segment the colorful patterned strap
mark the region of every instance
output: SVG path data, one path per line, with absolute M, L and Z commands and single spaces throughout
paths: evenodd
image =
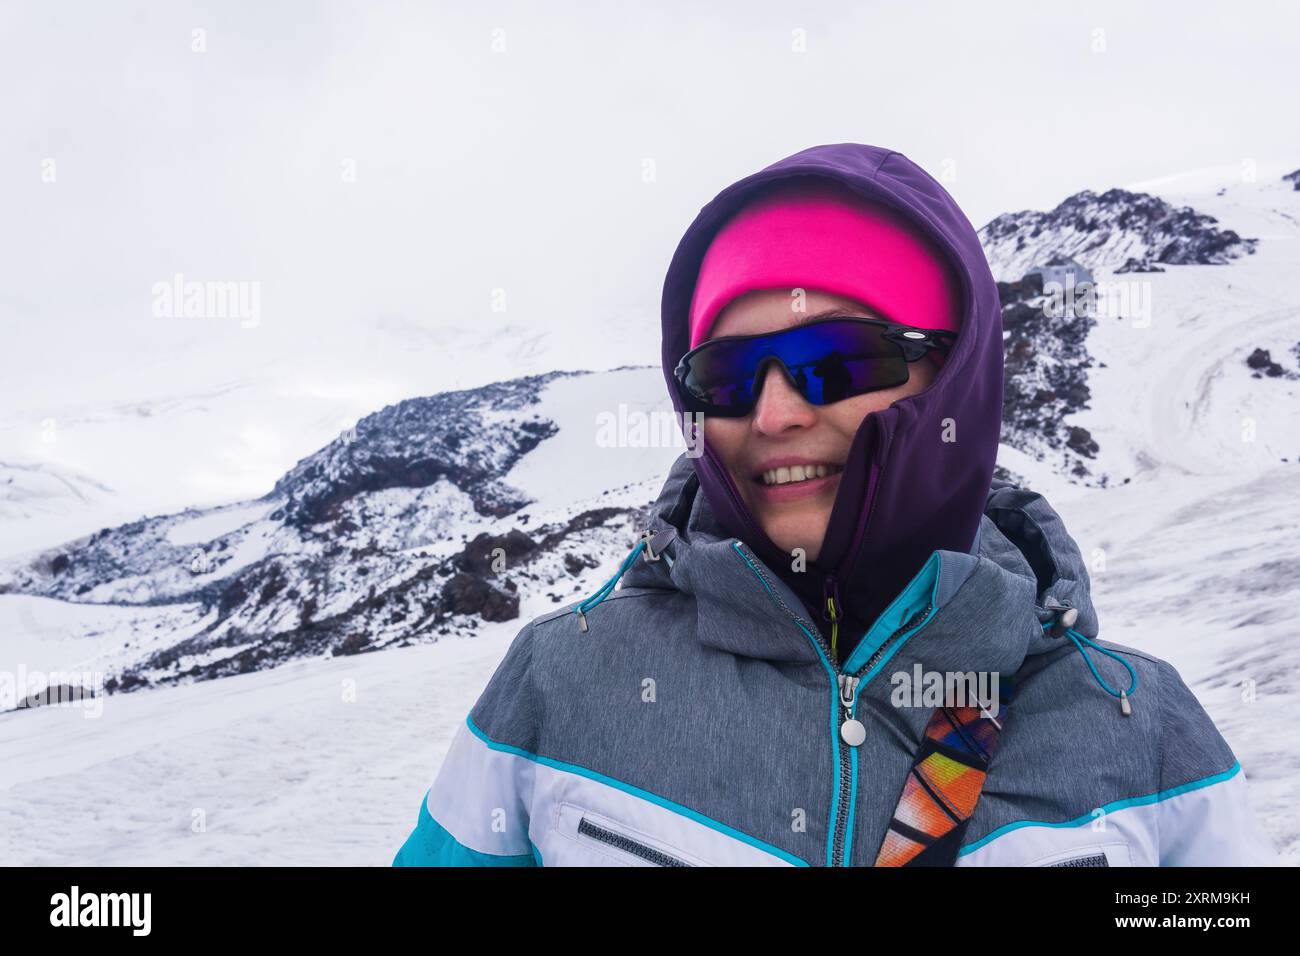
M 952 866 L 982 789 L 1014 691 L 1014 679 L 1003 678 L 999 685 L 998 714 L 990 718 L 980 706 L 940 707 L 933 712 L 874 866 Z

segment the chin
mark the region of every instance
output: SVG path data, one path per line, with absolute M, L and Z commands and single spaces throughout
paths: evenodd
M 803 548 L 807 561 L 812 562 L 817 559 L 824 536 L 824 518 L 822 522 L 823 531 L 812 540 L 805 530 L 809 526 L 815 524 L 815 520 L 811 519 L 806 522 L 794 523 L 786 519 L 773 526 L 764 523 L 764 531 L 778 548 L 788 554 L 792 554 L 795 548 Z
M 790 554 L 798 547 L 803 548 L 807 561 L 811 562 L 817 559 L 823 541 L 831 510 L 829 506 L 810 506 L 811 502 L 802 503 L 802 507 L 789 504 L 771 506 L 756 500 L 747 493 L 742 494 L 746 505 L 766 535 L 780 551 Z M 811 535 L 808 529 L 820 529 Z

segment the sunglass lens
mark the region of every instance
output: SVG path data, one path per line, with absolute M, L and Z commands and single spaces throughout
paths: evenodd
M 797 389 L 811 404 L 825 405 L 874 390 L 898 386 L 908 380 L 908 366 L 898 345 L 882 337 L 880 326 L 862 322 L 827 320 L 769 335 L 716 340 L 689 357 L 679 371 L 679 380 L 700 409 L 720 415 L 742 416 L 749 413 L 756 400 L 755 389 L 767 373 L 768 360 L 779 359 Z

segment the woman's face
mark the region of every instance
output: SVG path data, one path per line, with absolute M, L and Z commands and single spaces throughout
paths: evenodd
M 818 557 L 853 437 L 867 414 L 884 409 L 897 400 L 926 389 L 938 371 L 929 357 L 909 364 L 909 380 L 901 386 L 876 391 L 823 406 L 811 405 L 798 393 L 775 364 L 767 365 L 757 403 L 750 415 L 740 418 L 704 417 L 704 438 L 728 469 L 749 510 L 775 545 L 788 553 L 801 547 L 809 561 Z M 806 291 L 804 312 L 793 312 L 791 294 L 784 289 L 752 291 L 732 300 L 716 319 L 708 337 L 770 332 L 839 313 L 879 318 L 879 313 L 854 300 L 814 290 Z

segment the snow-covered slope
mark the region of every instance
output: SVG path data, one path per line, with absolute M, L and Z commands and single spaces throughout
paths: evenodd
M 4 521 L 0 558 L 17 556 L 141 518 L 261 494 L 291 460 L 296 446 L 300 455 L 342 432 L 347 409 L 356 407 L 331 397 L 311 400 L 294 397 L 282 382 L 255 379 L 230 381 L 158 397 L 95 401 L 94 395 L 68 395 L 27 407 L 8 402 L 0 413 L 0 457 L 9 467 L 0 467 L 0 515 Z M 130 382 L 122 382 L 119 391 L 130 395 Z M 41 488 L 32 487 L 37 476 L 44 476 Z M 48 496 L 62 492 L 63 500 L 51 501 Z
M 1092 406 L 1072 419 L 1097 439 L 1111 483 L 1140 479 L 1165 485 L 1180 476 L 1253 476 L 1278 464 L 1300 461 L 1300 288 L 1296 287 L 1300 256 L 1300 195 L 1287 180 L 1224 185 L 1212 193 L 1174 197 L 1178 201 L 1196 202 L 1228 228 L 1259 239 L 1254 254 L 1237 259 L 1229 266 L 1166 265 L 1161 273 L 1100 274 L 1097 324 L 1086 344 L 1099 365 L 1088 374 Z M 1272 377 L 1249 367 L 1248 360 L 1256 349 L 1265 349 L 1285 373 Z
M 601 373 L 554 373 L 398 403 L 375 413 L 290 469 L 262 499 L 133 521 L 0 566 L 0 589 L 61 604 L 62 620 L 72 621 L 75 607 L 128 606 L 151 608 L 152 621 L 144 641 L 137 618 L 123 615 L 79 629 L 96 639 L 50 641 L 36 656 L 48 667 L 93 664 L 110 692 L 258 670 L 304 656 L 350 654 L 477 630 L 484 620 L 513 619 L 521 600 L 543 592 L 551 603 L 566 599 L 627 547 L 630 527 L 653 498 L 681 444 L 658 368 L 632 367 Z M 0 654 L 16 653 L 13 663 L 32 657 L 44 629 L 30 628 Z M 667 427 L 636 429 L 637 419 L 657 421 Z M 492 563 L 497 547 L 504 566 Z
M 144 865 L 387 865 L 415 822 L 417 806 L 452 737 L 518 629 L 519 622 L 485 625 L 478 636 L 349 657 L 295 662 L 279 668 L 188 686 L 112 696 L 94 720 L 78 709 L 43 707 L 0 718 L 0 864 L 9 865 Z
M 1287 728 L 1300 700 L 1300 630 L 1294 616 L 1300 581 L 1300 466 L 1290 463 L 1260 468 L 1256 474 L 1181 475 L 1176 472 L 1107 489 L 1060 494 L 1054 501 L 1088 561 L 1103 638 L 1151 652 L 1172 662 L 1205 706 L 1246 770 L 1256 811 L 1286 861 L 1300 865 L 1300 819 L 1296 799 L 1300 768 L 1300 746 Z
M 37 460 L 19 462 L 0 461 L 0 523 L 4 528 L 4 552 L 16 553 L 75 537 L 84 530 L 84 523 L 111 513 L 112 489 L 97 480 L 72 469 Z

